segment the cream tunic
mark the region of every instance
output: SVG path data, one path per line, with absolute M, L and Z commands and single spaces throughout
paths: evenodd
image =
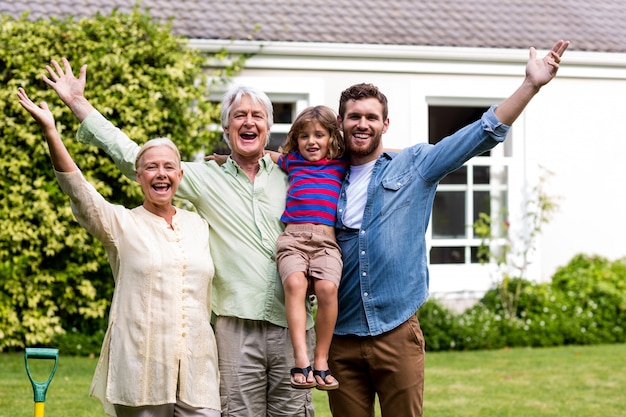
M 209 231 L 207 223 L 195 213 L 178 209 L 172 220 L 173 231 L 164 219 L 147 211 L 142 205 L 132 210 L 109 203 L 85 180 L 80 171 L 68 173 L 55 172 L 62 190 L 70 196 L 73 211 L 79 223 L 104 244 L 116 284 L 109 315 L 109 323 L 92 383 L 90 394 L 101 401 L 107 414 L 116 416 L 113 404 L 136 406 L 175 403 L 178 399 L 191 406 L 220 410 L 219 382 L 216 341 L 210 323 L 211 280 L 215 271 L 209 249 Z

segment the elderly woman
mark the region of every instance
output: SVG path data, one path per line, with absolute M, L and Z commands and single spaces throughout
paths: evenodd
M 136 178 L 142 188 L 144 199 L 142 206 L 130 209 L 108 203 L 84 178 L 65 147 L 55 126 L 55 120 L 46 103 L 36 106 L 21 87 L 17 93 L 20 103 L 41 126 L 48 144 L 55 173 L 62 190 L 69 195 L 73 211 L 79 223 L 103 243 L 108 255 L 115 282 L 115 289 L 110 310 L 109 323 L 90 393 L 101 401 L 107 415 L 124 417 L 220 416 L 219 376 L 217 366 L 217 349 L 214 334 L 210 324 L 210 297 L 214 266 L 209 250 L 209 227 L 197 214 L 173 206 L 172 200 L 183 174 L 178 150 L 171 140 L 164 138 L 151 139 L 141 148 L 136 160 Z

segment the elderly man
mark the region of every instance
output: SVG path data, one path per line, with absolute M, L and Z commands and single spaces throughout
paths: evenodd
M 213 311 L 216 315 L 215 328 L 218 349 L 223 416 L 313 416 L 310 390 L 293 390 L 290 385 L 290 366 L 294 361 L 285 313 L 284 294 L 275 263 L 275 249 L 277 237 L 285 229 L 280 219 L 284 209 L 287 186 L 286 174 L 264 154 L 273 120 L 272 103 L 264 93 L 248 87 L 234 87 L 225 94 L 222 104 L 221 120 L 225 138 L 231 150 L 229 160 L 220 166 L 215 162 L 183 162 L 184 176 L 176 195 L 193 203 L 200 215 L 209 222 L 211 251 L 215 265 L 215 275 L 213 283 Z M 85 98 L 86 66 L 81 67 L 78 78 L 74 76 L 68 60 L 62 59 L 61 64 L 53 60 L 48 68 L 51 78 L 43 77 L 81 122 L 76 139 L 102 148 L 111 156 L 126 176 L 133 177 L 135 159 L 139 146 L 103 117 Z M 315 338 L 310 310 L 307 319 L 307 342 L 311 348 Z

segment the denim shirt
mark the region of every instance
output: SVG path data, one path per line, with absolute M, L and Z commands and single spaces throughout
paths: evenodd
M 383 153 L 376 161 L 369 184 L 361 228 L 357 230 L 343 226 L 341 218 L 346 206 L 346 188 L 350 182 L 349 172 L 344 182 L 338 205 L 337 240 L 341 248 L 344 262 L 342 278 L 339 289 L 339 312 L 334 334 L 342 335 L 375 336 L 394 329 L 411 317 L 428 297 L 429 277 L 425 237 L 437 185 L 444 176 L 460 167 L 471 158 L 492 148 L 506 138 L 509 127 L 499 122 L 492 106 L 479 120 L 465 127 L 434 145 L 421 143 L 405 149 L 398 153 Z

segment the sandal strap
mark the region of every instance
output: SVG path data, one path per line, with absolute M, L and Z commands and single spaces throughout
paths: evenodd
M 314 376 L 319 376 L 326 384 L 326 379 L 328 376 L 332 376 L 332 374 L 330 370 L 314 370 L 313 373 Z
M 313 370 L 312 369 L 310 365 L 304 368 L 296 368 L 298 367 L 291 368 L 290 372 L 291 376 L 295 376 L 294 375 L 299 373 L 305 375 L 303 376 L 308 377 L 309 373 Z

